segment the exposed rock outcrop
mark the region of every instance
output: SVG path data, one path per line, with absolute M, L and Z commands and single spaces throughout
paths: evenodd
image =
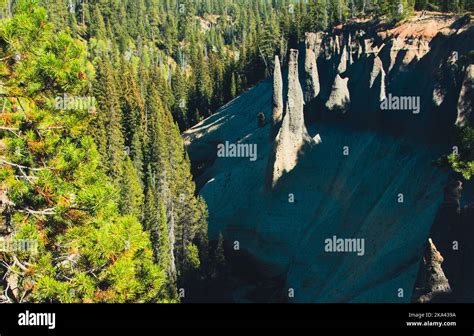
M 455 180 L 451 180 L 444 189 L 444 200 L 439 209 L 430 234 L 435 245 L 444 258 L 443 269 L 444 273 L 449 280 L 450 287 L 452 292 L 451 295 L 444 295 L 443 302 L 473 302 L 474 298 L 474 289 L 472 285 L 474 282 L 474 272 L 471 267 L 474 262 L 474 249 L 471 242 L 474 231 L 474 203 L 462 208 L 460 206 L 463 189 L 462 182 Z
M 389 46 L 389 56 L 390 62 L 388 68 L 388 72 L 390 73 L 395 66 L 396 64 L 398 55 L 400 50 L 398 38 L 394 38 L 391 40 L 391 44 Z
M 348 62 L 347 54 L 347 50 L 345 46 L 344 46 L 342 50 L 340 61 L 340 62 L 338 66 L 337 71 L 339 74 L 344 73 L 347 69 L 347 60 Z
M 386 86 L 385 81 L 386 75 L 384 69 L 382 68 L 380 73 L 376 81 L 376 87 L 378 88 L 379 92 L 379 101 L 382 102 L 386 99 Z
M 457 111 L 458 112 L 457 116 L 456 125 L 459 126 L 465 126 L 470 118 L 472 117 L 472 111 L 474 107 L 474 65 L 472 64 L 467 67 L 466 71 L 466 75 L 463 83 L 458 102 Z
M 283 83 L 280 62 L 278 56 L 275 56 L 274 74 L 273 81 L 273 98 L 272 121 L 271 140 L 273 140 L 277 133 L 282 121 L 283 115 Z
M 298 68 L 298 50 L 292 49 L 290 52 L 288 76 L 288 93 L 285 112 L 281 126 L 274 143 L 273 151 L 269 157 L 267 170 L 266 183 L 267 190 L 274 188 L 278 180 L 285 172 L 289 172 L 294 169 L 297 163 L 298 153 L 306 141 L 308 143 L 313 142 L 308 133 L 304 121 L 303 106 L 304 108 L 303 92 L 299 81 Z
M 436 302 L 442 300 L 451 293 L 451 288 L 448 280 L 446 277 L 442 268 L 442 264 L 444 260 L 442 256 L 434 244 L 431 238 L 430 238 L 425 252 L 417 281 L 417 287 L 414 292 L 413 299 L 414 302 L 423 303 Z
M 315 34 L 311 34 L 310 36 L 307 35 L 306 43 L 305 64 L 305 88 L 304 97 L 305 103 L 307 103 L 319 95 L 320 89 L 319 76 L 317 66 L 317 57 L 314 51 L 315 45 L 314 45 L 316 38 Z
M 452 209 L 453 210 L 457 213 L 459 213 L 460 209 L 460 201 L 463 188 L 462 186 L 462 182 L 457 180 L 456 181 L 452 181 L 445 187 L 444 192 L 444 201 L 442 205 L 446 208 Z
M 354 50 L 352 41 L 352 37 L 349 33 L 348 38 L 348 44 L 347 44 L 349 60 L 349 64 L 352 65 L 354 63 L 353 54 L 353 50 Z
M 349 78 L 343 78 L 338 74 L 336 77 L 333 85 L 331 91 L 329 98 L 325 105 L 327 109 L 332 110 L 339 110 L 345 113 L 348 108 L 350 104 L 350 95 L 348 85 Z
M 446 91 L 444 87 L 443 88 L 439 82 L 437 83 L 436 83 L 434 88 L 433 91 L 432 99 L 434 104 L 438 107 L 442 105 L 442 104 L 445 100 L 446 95 Z
M 371 70 L 370 77 L 370 81 L 369 88 L 372 88 L 377 78 L 382 71 L 384 71 L 383 66 L 383 64 L 380 58 L 379 57 L 375 57 L 373 61 L 372 72 Z
M 357 45 L 356 58 L 359 59 L 362 57 L 363 53 L 363 48 L 359 41 L 358 40 Z
M 324 32 L 312 33 L 307 33 L 309 32 L 305 33 L 306 48 L 308 49 L 312 49 L 315 55 L 316 60 L 319 56 L 322 48 L 323 37 L 324 39 L 325 34 Z
M 340 38 L 337 34 L 334 39 L 334 44 L 335 48 L 334 52 L 339 55 L 341 51 Z
M 434 221 L 430 235 L 439 250 L 447 260 L 444 268 L 448 278 L 451 274 L 451 258 L 453 254 L 452 244 L 455 239 L 456 241 L 457 232 L 460 228 L 460 216 L 461 210 L 460 205 L 460 201 L 463 189 L 462 183 L 457 180 L 450 180 L 444 188 L 444 198 L 442 203 L 439 208 Z M 457 269 L 456 265 L 453 269 Z
M 374 52 L 376 48 L 373 47 L 374 41 L 373 39 L 366 39 L 362 41 L 364 41 L 364 44 L 363 53 L 368 54 L 374 53 Z
M 370 78 L 370 82 L 369 87 L 372 88 L 375 86 L 379 91 L 379 95 L 378 93 L 380 103 L 386 99 L 386 87 L 385 80 L 386 76 L 382 61 L 379 57 L 375 57 L 373 63 L 372 72 L 371 70 Z
M 434 79 L 434 85 L 432 95 L 432 102 L 435 107 L 441 107 L 445 102 L 448 104 L 456 103 L 455 109 L 457 113 L 459 109 L 460 95 L 456 96 L 454 92 L 452 92 L 452 87 L 459 87 L 459 75 L 458 56 L 458 52 L 451 52 L 447 57 L 446 62 L 440 65 L 440 67 Z M 458 115 L 456 113 L 456 119 L 458 119 Z
M 400 45 L 400 50 L 404 50 L 406 52 L 402 61 L 402 66 L 406 66 L 415 60 L 417 61 L 424 57 L 431 49 L 429 45 L 429 41 L 426 41 L 422 39 L 418 38 L 415 39 L 407 38 Z

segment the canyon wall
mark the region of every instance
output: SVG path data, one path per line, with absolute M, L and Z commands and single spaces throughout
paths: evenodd
M 258 262 L 264 284 L 283 277 L 284 283 L 269 294 L 265 302 L 429 302 L 448 297 L 474 301 L 471 292 L 472 275 L 469 271 L 453 277 L 460 264 L 459 251 L 470 261 L 473 255 L 467 240 L 472 236 L 472 206 L 461 207 L 452 197 L 453 176 L 432 163 L 453 148 L 449 136 L 459 120 L 470 120 L 470 68 L 458 61 L 454 55 L 467 53 L 474 38 L 472 25 L 456 25 L 452 22 L 443 22 L 436 34 L 431 31 L 438 21 L 409 22 L 404 26 L 387 30 L 371 23 L 356 23 L 338 28 L 327 34 L 308 34 L 300 49 L 300 73 L 297 81 L 296 51 L 292 51 L 288 71 L 282 70 L 284 79 L 288 73 L 287 96 L 278 76 L 266 80 L 234 100 L 184 134 L 192 164 L 206 166 L 196 177 L 197 185 L 209 208 L 209 230 L 212 240 L 221 232 L 232 247 L 236 244 Z M 258 159 L 252 163 L 247 157 L 216 157 L 216 145 L 225 141 L 258 146 Z M 324 242 L 331 237 L 365 240 L 365 250 L 362 256 L 352 252 L 328 251 Z M 381 108 L 389 97 L 419 97 L 419 110 Z M 237 302 L 258 301 L 253 294 L 263 286 L 260 281 L 233 293 Z M 271 193 L 268 192 L 268 166 L 273 168 L 278 160 L 291 160 L 291 168 L 279 170 L 278 179 L 270 178 Z M 278 138 L 289 139 L 297 135 L 297 146 L 288 151 L 280 149 Z M 262 111 L 271 122 L 264 128 L 256 126 L 256 115 Z M 275 106 L 286 106 L 281 124 L 275 123 Z M 301 146 L 301 138 L 318 145 Z M 283 105 L 275 104 L 274 97 L 283 97 Z M 453 241 L 459 241 L 460 250 L 452 250 Z M 320 87 L 317 95 L 316 78 Z M 451 223 L 460 223 L 455 229 Z

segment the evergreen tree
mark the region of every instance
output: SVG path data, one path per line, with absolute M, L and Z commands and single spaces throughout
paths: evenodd
M 232 72 L 231 80 L 230 91 L 230 96 L 231 98 L 235 98 L 237 95 L 237 84 L 235 74 L 236 73 Z
M 107 58 L 102 58 L 97 60 L 97 77 L 94 83 L 94 95 L 98 106 L 97 111 L 98 114 L 103 114 L 102 119 L 105 124 L 100 126 L 105 128 L 107 145 L 106 152 L 101 154 L 108 158 L 107 163 L 108 172 L 118 187 L 121 182 L 123 171 L 123 163 L 125 156 L 125 147 L 122 128 L 122 117 L 114 73 L 112 69 L 112 65 Z M 100 139 L 99 143 L 101 143 L 105 140 Z
M 120 185 L 120 199 L 119 197 L 120 212 L 123 214 L 133 215 L 136 218 L 140 220 L 142 219 L 142 207 L 144 198 L 142 182 L 137 172 L 137 171 L 129 157 L 126 157 L 124 164 L 124 173 L 123 180 Z
M 328 5 L 327 0 L 312 0 L 309 4 L 306 26 L 308 31 L 313 31 L 326 30 L 328 27 Z
M 21 96 L 21 112 L 12 106 L 12 100 L 4 107 L 11 118 L 3 121 L 5 126 L 18 129 L 18 134 L 2 134 L 2 140 L 9 149 L 1 160 L 0 189 L 9 191 L 7 195 L 14 205 L 8 225 L 14 228 L 12 239 L 26 239 L 36 243 L 37 251 L 1 252 L 2 268 L 6 265 L 7 278 L 1 280 L 17 287 L 10 300 L 25 302 L 146 302 L 167 300 L 161 296 L 165 274 L 154 261 L 149 236 L 134 216 L 118 216 L 116 197 L 117 191 L 101 167 L 101 158 L 92 138 L 84 134 L 91 117 L 88 111 L 77 107 L 71 108 L 54 104 L 60 96 L 78 97 L 87 87 L 87 82 L 93 74 L 87 61 L 84 45 L 64 33 L 56 32 L 53 25 L 45 23 L 47 19 L 46 11 L 33 0 L 21 0 L 16 7 L 16 15 L 11 19 L 3 20 L 0 25 L 0 42 L 5 48 L 0 51 L 1 68 L 8 71 L 8 75 L 3 74 L 1 79 L 7 97 Z M 22 55 L 22 62 L 13 62 L 7 56 L 14 50 Z
M 217 269 L 221 269 L 226 266 L 225 265 L 226 263 L 224 249 L 224 238 L 221 232 L 219 234 L 215 252 L 215 264 Z

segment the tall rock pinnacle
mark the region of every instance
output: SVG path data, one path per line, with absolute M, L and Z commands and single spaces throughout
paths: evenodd
M 425 253 L 417 281 L 415 292 L 414 292 L 412 301 L 421 303 L 432 302 L 436 302 L 436 299 L 451 293 L 451 287 L 447 279 L 441 266 L 444 260 L 430 237 Z
M 348 36 L 347 48 L 348 48 L 349 63 L 351 66 L 354 62 L 353 57 L 354 49 L 353 51 L 353 46 L 352 37 L 350 33 Z
M 266 182 L 266 188 L 270 190 L 274 188 L 278 180 L 285 172 L 289 172 L 295 168 L 297 161 L 299 151 L 306 142 L 311 143 L 313 142 L 308 133 L 304 123 L 303 106 L 304 108 L 303 93 L 299 80 L 298 71 L 298 50 L 290 49 L 288 83 L 288 93 L 285 114 L 279 131 L 275 139 L 273 150 L 269 158 L 267 169 Z
M 319 76 L 317 66 L 317 56 L 315 52 L 315 43 L 317 43 L 317 38 L 316 34 L 312 33 L 313 34 L 306 34 L 306 42 L 305 65 L 305 88 L 304 97 L 305 103 L 307 103 L 319 95 L 320 89 Z
M 283 124 L 287 118 L 290 130 L 301 138 L 306 131 L 304 124 L 303 111 L 303 107 L 304 103 L 303 98 L 303 92 L 299 81 L 298 66 L 298 50 L 292 49 L 290 52 L 289 71 L 288 78 L 288 91 L 286 107 L 286 112 Z
M 307 32 L 306 31 L 305 36 L 306 49 L 312 49 L 315 55 L 316 60 L 320 55 L 321 51 L 323 48 L 323 42 L 325 34 L 324 32 L 312 33 L 314 32 Z
M 341 47 L 340 38 L 337 34 L 335 37 L 335 53 L 339 55 L 341 52 Z
M 386 74 L 381 60 L 378 56 L 374 58 L 373 67 L 370 76 L 370 82 L 369 87 L 373 89 L 374 85 L 380 90 L 379 95 L 379 101 L 381 102 L 386 99 L 386 83 L 385 85 Z
M 347 50 L 345 45 L 342 50 L 339 66 L 338 65 L 337 71 L 339 74 L 344 73 L 347 69 L 347 67 L 348 55 Z
M 275 136 L 278 132 L 279 127 L 280 127 L 283 116 L 283 82 L 280 63 L 278 56 L 275 56 L 274 74 L 273 85 L 273 104 L 272 121 L 271 140 L 273 141 Z

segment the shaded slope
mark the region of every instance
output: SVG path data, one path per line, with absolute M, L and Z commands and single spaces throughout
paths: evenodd
M 430 162 L 440 156 L 441 150 L 374 132 L 350 130 L 341 126 L 323 125 L 308 127 L 311 136 L 320 133 L 323 143 L 300 154 L 298 164 L 294 170 L 280 179 L 273 194 L 265 194 L 263 190 L 266 162 L 272 145 L 268 140 L 269 126 L 258 129 L 256 115 L 262 111 L 271 120 L 272 80 L 267 80 L 223 107 L 217 114 L 199 124 L 184 135 L 192 162 L 207 162 L 210 166 L 197 179 L 209 208 L 209 232 L 212 240 L 221 230 L 228 241 L 239 241 L 240 247 L 268 266 L 264 271 L 269 278 L 279 275 L 286 277 L 286 284 L 273 297 L 284 297 L 289 287 L 295 289 L 295 297 L 289 300 L 295 302 L 409 302 L 424 245 L 437 210 L 442 200 L 442 190 L 446 180 L 445 174 L 432 166 Z M 216 143 L 238 140 L 258 145 L 258 160 L 252 163 L 246 158 L 216 158 Z M 324 240 L 334 235 L 341 238 L 366 238 L 366 254 L 362 257 L 350 254 L 324 252 Z M 397 203 L 398 193 L 404 193 L 404 204 Z M 343 146 L 349 146 L 349 156 L 343 156 Z M 403 299 L 397 296 L 400 287 L 405 291 Z M 295 194 L 295 203 L 289 203 L 289 194 Z M 245 297 L 245 293 L 239 293 L 239 297 Z

